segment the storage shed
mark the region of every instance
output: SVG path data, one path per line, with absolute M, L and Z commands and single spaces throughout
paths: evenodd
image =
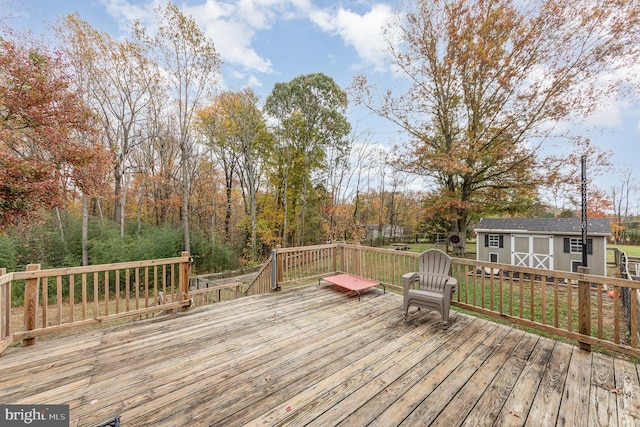
M 574 272 L 582 265 L 582 224 L 580 218 L 482 218 L 476 228 L 477 240 L 477 260 L 495 262 L 537 268 Z M 606 238 L 611 234 L 609 218 L 592 218 L 587 220 L 587 261 L 591 274 L 606 276 L 606 254 L 607 246 Z

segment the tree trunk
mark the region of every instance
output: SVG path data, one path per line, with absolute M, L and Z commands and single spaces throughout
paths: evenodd
M 257 258 L 257 206 L 256 195 L 252 187 L 250 196 L 251 212 L 251 260 L 256 262 Z
M 137 233 L 138 237 L 140 235 L 142 226 L 141 213 L 143 205 L 143 200 L 144 194 L 143 187 L 144 186 L 140 185 L 139 192 L 138 204 L 137 213 Z
M 83 194 L 82 199 L 82 235 L 81 239 L 82 255 L 82 265 L 87 267 L 88 263 L 88 203 L 87 196 Z
M 225 215 L 224 224 L 225 242 L 230 244 L 231 240 L 231 236 L 230 225 L 232 214 L 232 188 L 233 174 L 231 170 L 225 171 L 226 181 L 226 200 Z
M 121 238 L 124 238 L 125 232 L 125 211 L 127 191 L 128 184 L 126 181 L 124 186 L 120 200 L 120 210 L 119 208 L 120 213 L 119 218 L 120 234 Z
M 121 220 L 123 200 L 122 199 L 123 186 L 122 184 L 123 176 L 120 164 L 116 164 L 114 168 L 114 222 L 121 225 L 122 219 Z
M 182 216 L 184 240 L 184 251 L 190 252 L 190 238 L 189 215 L 189 195 L 188 168 L 186 147 L 181 143 L 182 169 Z
M 59 228 L 61 239 L 62 240 L 64 245 L 66 246 L 65 234 L 64 233 L 63 223 L 61 218 L 60 211 L 59 207 L 56 207 L 55 210 Z

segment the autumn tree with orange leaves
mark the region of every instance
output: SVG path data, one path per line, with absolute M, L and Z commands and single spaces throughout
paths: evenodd
M 430 214 L 447 219 L 451 231 L 465 231 L 474 218 L 521 212 L 535 197 L 541 185 L 548 184 L 551 177 L 541 172 L 541 149 L 552 135 L 558 135 L 553 126 L 561 121 L 592 113 L 603 97 L 614 95 L 625 73 L 617 73 L 638 60 L 640 43 L 640 2 L 570 0 L 562 1 L 521 2 L 512 0 L 417 0 L 399 23 L 401 42 L 390 44 L 394 69 L 406 77 L 411 86 L 405 93 L 381 92 L 363 77 L 357 77 L 353 83 L 357 100 L 379 115 L 399 125 L 410 136 L 397 163 L 401 169 L 420 175 L 434 185 L 431 197 L 427 199 Z M 567 137 L 565 146 L 578 154 L 583 149 L 571 145 L 573 140 Z
M 53 208 L 61 203 L 68 192 L 78 190 L 86 194 L 94 194 L 103 183 L 105 167 L 110 163 L 110 158 L 97 142 L 93 130 L 93 116 L 71 84 L 60 57 L 48 52 L 45 48 L 20 44 L 8 39 L 0 39 L 0 230 L 25 218 L 34 216 L 40 208 Z

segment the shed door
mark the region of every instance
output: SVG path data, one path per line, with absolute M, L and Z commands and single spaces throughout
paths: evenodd
M 553 236 L 516 235 L 512 235 L 512 265 L 544 269 L 553 269 Z

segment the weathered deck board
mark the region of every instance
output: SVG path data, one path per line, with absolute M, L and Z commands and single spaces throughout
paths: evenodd
M 577 347 L 573 347 L 571 359 L 568 371 L 559 413 L 557 425 L 562 426 L 567 426 L 588 425 L 589 415 L 588 409 L 590 393 L 592 354 L 582 351 Z
M 640 425 L 640 379 L 636 364 L 598 354 L 463 314 L 453 313 L 450 329 L 442 331 L 437 313 L 420 311 L 412 314 L 406 322 L 402 320 L 401 297 L 375 289 L 362 294 L 362 301 L 334 287 L 312 285 L 276 293 L 245 298 L 68 337 L 40 342 L 32 348 L 9 348 L 0 362 L 0 403 L 70 404 L 72 426 L 93 426 L 120 414 L 123 426 L 180 425 L 201 426 L 278 425 L 350 426 L 437 425 Z

